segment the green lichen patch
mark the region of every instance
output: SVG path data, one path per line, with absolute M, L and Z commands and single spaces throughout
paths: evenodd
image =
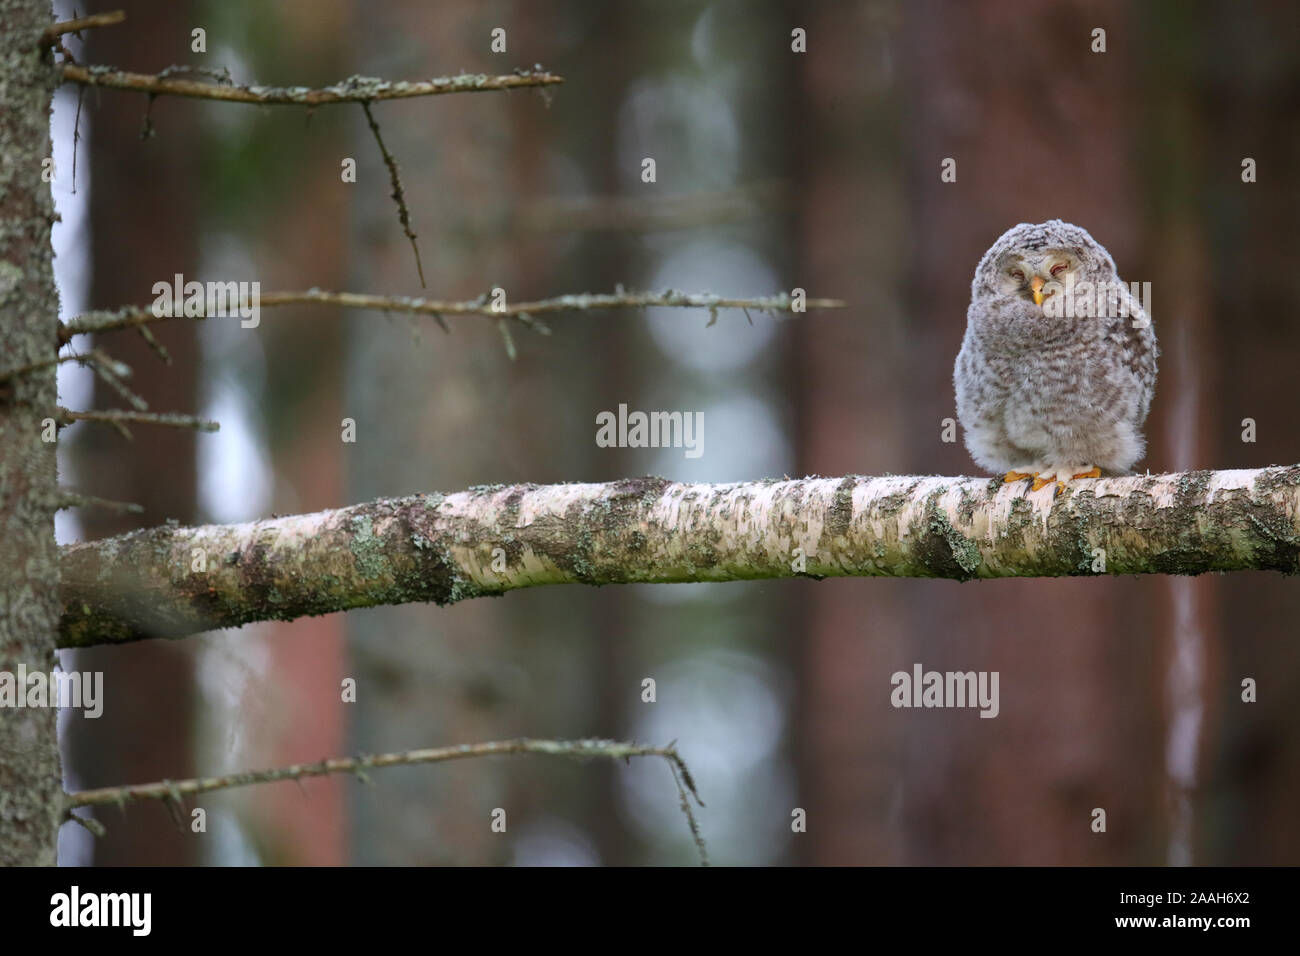
M 1279 571 L 1288 575 L 1300 573 L 1300 538 L 1284 516 L 1278 515 L 1273 509 L 1256 506 L 1245 512 L 1245 517 L 1263 540 L 1254 550 L 1255 560 L 1260 568 Z
M 922 514 L 914 522 L 910 532 L 915 536 L 914 555 L 930 576 L 966 580 L 976 577 L 983 560 L 978 546 L 952 525 L 945 510 L 939 505 L 940 491 L 935 491 L 928 497 Z
M 366 580 L 377 579 L 384 576 L 387 563 L 384 554 L 383 542 L 374 534 L 371 516 L 362 514 L 353 516 L 350 521 L 353 532 L 349 539 L 349 547 L 353 555 L 358 573 Z
M 1180 475 L 1176 485 L 1176 504 L 1185 506 L 1193 504 L 1203 499 L 1213 476 L 1213 471 L 1194 471 Z

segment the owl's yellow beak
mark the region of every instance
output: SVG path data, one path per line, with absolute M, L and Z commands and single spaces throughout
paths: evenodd
M 1042 289 L 1044 285 L 1044 279 L 1040 276 L 1035 275 L 1030 282 L 1030 286 L 1033 300 L 1036 305 L 1041 305 L 1045 298 L 1042 293 Z

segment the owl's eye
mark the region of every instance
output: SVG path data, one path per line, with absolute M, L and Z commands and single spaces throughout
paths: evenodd
M 1051 267 L 1050 273 L 1053 277 L 1057 276 L 1068 268 L 1068 263 L 1059 263 Z
M 1023 281 L 1025 277 L 1024 273 L 1020 269 L 1010 271 L 1010 276 L 1018 281 Z

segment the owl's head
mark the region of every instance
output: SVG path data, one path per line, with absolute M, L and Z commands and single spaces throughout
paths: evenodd
M 1115 276 L 1115 266 L 1108 252 L 1081 227 L 1057 219 L 1038 224 L 1022 223 L 1014 226 L 997 239 L 984 255 L 977 267 L 971 292 L 975 299 L 992 298 L 1019 300 L 1039 306 L 1071 277 L 1077 282 Z

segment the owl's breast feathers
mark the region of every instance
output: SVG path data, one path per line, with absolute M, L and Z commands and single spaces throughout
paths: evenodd
M 958 417 L 963 425 L 967 445 L 976 461 L 995 472 L 1025 467 L 1026 463 L 1080 461 L 1117 474 L 1130 468 L 1143 452 L 1140 430 L 1147 415 L 1155 384 L 1157 352 L 1154 333 L 1143 315 L 1122 317 L 1084 317 L 1046 322 L 1035 332 L 1027 332 L 1021 322 L 970 322 L 954 371 Z
M 1030 330 L 1024 320 L 969 322 L 954 377 L 958 390 L 983 401 L 1010 401 L 1048 411 L 1065 406 L 1105 417 L 1125 417 L 1139 424 L 1145 419 L 1155 383 L 1157 350 L 1154 332 L 1143 314 L 1119 317 L 1038 318 L 1039 328 Z

